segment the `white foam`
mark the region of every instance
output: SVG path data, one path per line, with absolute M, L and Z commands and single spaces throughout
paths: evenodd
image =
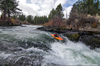
M 50 55 L 45 56 L 45 60 L 43 60 L 47 63 L 53 63 L 63 65 L 98 65 L 99 62 L 95 59 L 99 58 L 97 59 L 100 61 L 99 57 L 100 59 L 100 53 L 97 52 L 93 50 L 90 50 L 89 47 L 88 47 L 84 44 L 80 42 L 76 43 L 69 41 L 68 40 L 67 44 L 59 43 L 61 42 L 56 42 L 52 44 L 51 43 L 51 48 L 53 52 L 50 52 Z
M 6 59 L 7 58 L 10 56 L 11 56 L 11 54 L 7 54 L 3 52 L 0 52 L 0 58 Z
M 32 47 L 24 50 L 26 51 L 24 52 L 30 53 L 30 52 L 34 54 L 34 53 L 38 54 L 37 53 L 40 55 L 48 54 L 46 53 L 48 52 L 41 50 L 43 49 L 40 49 Z

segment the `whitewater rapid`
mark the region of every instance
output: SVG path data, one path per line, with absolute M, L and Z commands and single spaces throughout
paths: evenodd
M 71 65 L 82 66 L 87 65 L 94 66 L 99 66 L 100 64 L 100 49 L 98 48 L 97 48 L 93 50 L 89 49 L 89 46 L 86 46 L 84 43 L 80 42 L 73 42 L 71 41 L 66 37 L 61 34 L 58 34 L 65 40 L 63 41 L 58 41 L 51 36 L 51 34 L 55 34 L 52 32 L 47 32 L 38 30 L 35 28 L 41 27 L 37 25 L 25 25 L 23 26 L 16 26 L 10 27 L 4 26 L 6 27 L 0 27 L 0 59 L 0 65 L 4 65 L 8 64 L 8 66 L 22 66 L 26 65 L 33 66 L 64 66 Z

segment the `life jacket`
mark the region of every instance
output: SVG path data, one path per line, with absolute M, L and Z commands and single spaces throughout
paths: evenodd
M 58 34 L 54 34 L 55 37 L 58 37 Z

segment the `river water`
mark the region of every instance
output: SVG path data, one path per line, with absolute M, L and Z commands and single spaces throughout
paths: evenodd
M 97 48 L 93 50 L 89 49 L 89 46 L 86 46 L 84 43 L 80 42 L 74 42 L 70 41 L 67 37 L 63 36 L 61 35 L 63 34 L 58 34 L 65 40 L 61 41 L 58 41 L 51 36 L 51 34 L 55 34 L 52 32 L 47 32 L 38 30 L 35 28 L 41 27 L 37 25 L 31 26 L 33 25 L 24 25 L 26 26 L 22 26 L 2 27 L 1 25 L 0 30 L 0 66 L 66 66 L 71 65 L 82 66 L 86 65 L 89 66 L 100 66 L 100 49 L 98 48 Z

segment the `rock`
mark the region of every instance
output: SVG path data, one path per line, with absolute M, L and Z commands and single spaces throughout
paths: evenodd
M 51 28 L 43 27 L 39 27 L 36 29 L 46 31 L 53 31 L 53 29 Z
M 91 49 L 100 48 L 100 37 L 95 36 L 91 35 L 83 35 L 82 37 L 81 35 L 80 41 L 81 41 L 87 45 L 88 47 L 89 45 Z
M 100 25 L 100 20 L 98 20 L 98 21 Z
M 40 30 L 52 32 L 63 33 L 65 31 L 62 29 L 58 29 L 54 28 L 42 27 L 38 27 L 40 28 L 36 28 Z
M 41 30 L 45 28 L 43 27 L 38 27 L 37 29 Z
M 77 33 L 79 32 L 71 32 L 64 35 L 67 36 L 70 40 L 74 41 L 78 41 L 80 37 L 81 36 Z

